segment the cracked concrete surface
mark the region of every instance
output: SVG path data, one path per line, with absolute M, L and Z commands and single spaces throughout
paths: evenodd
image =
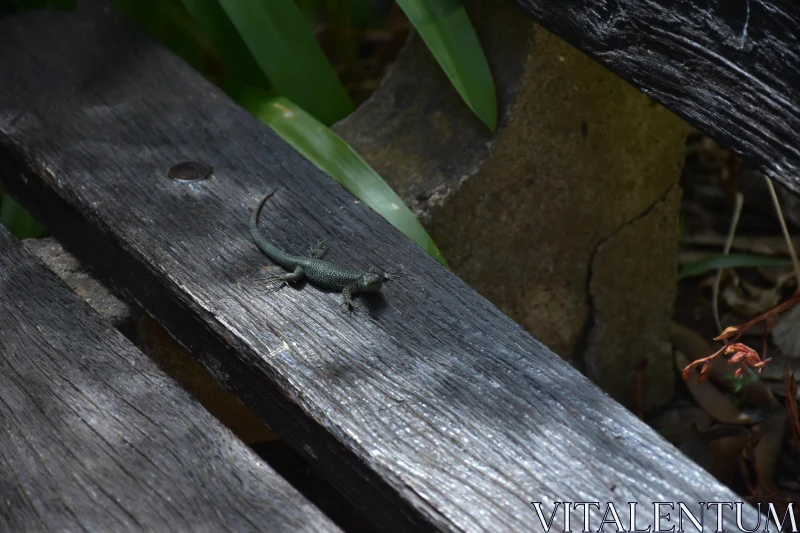
M 679 211 L 675 198 L 666 193 L 676 187 L 683 161 L 687 124 L 555 36 L 521 16 L 516 7 L 501 0 L 474 0 L 466 6 L 488 58 L 497 87 L 500 124 L 493 134 L 470 112 L 419 38 L 411 39 L 377 93 L 334 129 L 372 165 L 419 216 L 456 273 L 555 352 L 595 378 L 620 401 L 631 406 L 631 375 L 605 376 L 645 357 L 652 363 L 644 373 L 644 404 L 649 407 L 665 402 L 670 392 L 657 383 L 663 380 L 662 348 L 670 333 L 662 327 L 670 316 L 675 281 L 674 254 Z M 635 321 L 625 308 L 634 298 Z M 654 267 L 651 279 L 643 274 Z M 650 215 L 661 221 L 651 224 Z
M 643 411 L 668 402 L 674 393 L 675 369 L 669 340 L 673 302 L 676 288 L 675 281 L 679 235 L 675 217 L 680 208 L 681 190 L 677 185 L 670 188 L 665 196 L 640 216 L 632 220 L 599 244 L 591 261 L 588 284 L 591 317 L 582 362 L 587 375 L 619 401 Z M 639 378 L 648 387 L 646 392 L 637 390 Z

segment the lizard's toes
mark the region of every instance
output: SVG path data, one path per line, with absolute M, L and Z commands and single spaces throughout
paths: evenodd
M 360 307 L 357 303 L 351 300 L 345 300 L 339 304 L 339 307 L 344 307 L 347 312 L 351 313 L 355 311 L 358 311 Z

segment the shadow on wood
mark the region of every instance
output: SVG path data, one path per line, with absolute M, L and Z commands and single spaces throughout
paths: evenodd
M 675 379 L 669 336 L 676 282 L 680 192 L 677 185 L 684 156 L 686 124 L 591 59 L 520 14 L 518 8 L 503 0 L 474 0 L 467 5 L 497 83 L 501 119 L 497 132 L 491 133 L 465 105 L 420 38 L 412 38 L 378 91 L 335 129 L 379 172 L 419 215 L 456 273 L 542 342 L 582 371 L 619 401 L 628 405 L 638 402 L 647 410 L 671 400 Z M 641 376 L 635 370 L 643 358 L 649 364 Z M 643 392 L 633 391 L 637 378 L 644 380 Z
M 162 531 L 166 530 L 303 531 L 339 531 L 325 517 L 141 353 L 0 227 L 0 425 L 0 466 L 3 500 L 0 527 L 3 531 Z

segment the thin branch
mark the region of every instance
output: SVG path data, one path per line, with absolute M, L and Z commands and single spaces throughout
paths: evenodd
M 772 181 L 764 174 L 764 178 L 771 195 L 773 202 L 782 230 L 793 264 L 798 291 L 800 289 L 800 262 L 792 240 L 789 234 L 780 204 Z
M 732 247 L 743 206 L 743 196 L 741 192 L 737 192 L 735 198 L 735 207 L 728 235 L 725 244 L 723 254 L 728 255 Z M 718 331 L 722 331 L 721 321 L 719 315 L 719 290 L 723 269 L 718 269 L 712 289 L 712 314 Z

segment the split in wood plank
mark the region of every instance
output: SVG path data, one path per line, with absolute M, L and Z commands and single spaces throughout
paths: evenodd
M 94 311 L 0 226 L 0 427 L 0 476 L 1 482 L 0 531 L 339 531 L 335 526 L 116 330 Z

